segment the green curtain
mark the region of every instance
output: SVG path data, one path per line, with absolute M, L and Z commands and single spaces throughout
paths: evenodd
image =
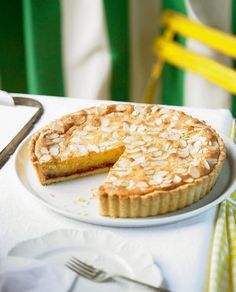
M 60 3 L 59 0 L 42 1 L 40 0 L 24 0 L 23 3 L 24 28 L 25 44 L 27 75 L 28 92 L 35 94 L 60 95 L 64 96 L 61 51 Z
M 11 92 L 25 92 L 35 94 L 42 94 L 64 96 L 63 75 L 61 47 L 62 47 L 61 32 L 61 13 L 60 0 L 41 1 L 39 0 L 14 0 L 10 1 L 1 1 L 0 36 L 0 88 L 4 89 Z M 107 26 L 107 31 L 111 48 L 112 68 L 111 87 L 111 99 L 128 101 L 130 96 L 129 91 L 130 75 L 129 18 L 129 0 L 102 0 L 103 2 Z M 163 78 L 163 83 L 162 102 L 166 104 L 182 105 L 184 98 L 184 72 L 176 67 L 166 64 L 164 69 Z M 185 0 L 162 0 L 162 9 L 172 9 L 186 15 Z M 236 35 L 236 0 L 232 0 L 232 31 Z M 232 103 L 232 111 L 236 117 L 236 97 L 234 97 Z M 185 40 L 178 36 L 177 40 L 184 45 Z M 236 61 L 234 64 L 236 69 Z
M 166 63 L 164 67 L 163 78 L 162 103 L 170 105 L 183 105 L 184 93 L 184 71 Z M 163 3 L 162 9 L 169 9 L 174 10 L 183 14 L 187 14 L 186 13 L 185 5 L 183 0 L 164 0 Z M 185 44 L 185 40 L 182 36 L 177 36 L 177 41 L 184 45 Z
M 1 8 L 0 27 L 0 88 L 4 89 L 11 92 L 26 92 L 26 75 L 25 60 L 23 39 L 23 35 L 22 10 L 21 1 L 17 0 L 10 1 L 1 1 L 0 8 Z
M 129 101 L 129 65 L 130 67 L 129 60 L 129 9 L 127 0 L 103 0 L 109 39 L 111 50 L 112 67 L 111 80 L 111 93 L 110 95 L 113 100 L 124 101 Z

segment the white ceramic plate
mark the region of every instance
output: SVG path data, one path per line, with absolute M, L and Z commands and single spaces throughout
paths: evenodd
M 77 257 L 83 261 L 94 266 L 108 271 L 138 279 L 157 287 L 161 285 L 163 278 L 159 268 L 155 265 L 151 256 L 142 246 L 129 242 L 111 232 L 99 230 L 58 230 L 48 233 L 41 237 L 25 241 L 18 244 L 9 251 L 8 255 L 12 256 L 36 259 L 45 261 L 49 263 L 64 266 L 71 256 Z M 137 291 L 137 289 L 133 290 L 134 285 L 127 282 L 123 283 L 125 287 L 117 283 L 111 283 L 99 284 L 80 278 L 76 286 L 76 291 L 124 291 L 128 291 Z
M 95 175 L 61 183 L 54 184 L 49 186 L 42 186 L 39 182 L 29 158 L 27 147 L 29 140 L 25 140 L 18 149 L 16 156 L 15 166 L 17 175 L 23 185 L 37 200 L 56 212 L 68 217 L 85 222 L 100 225 L 116 227 L 135 227 L 159 225 L 179 221 L 199 214 L 220 203 L 232 193 L 236 187 L 236 147 L 232 141 L 226 137 L 223 136 L 227 151 L 227 157 L 219 178 L 214 188 L 201 200 L 185 208 L 166 214 L 152 217 L 131 219 L 127 218 L 113 218 L 100 216 L 98 212 L 98 203 L 96 198 L 92 194 L 95 189 L 99 186 L 106 176 L 106 174 Z

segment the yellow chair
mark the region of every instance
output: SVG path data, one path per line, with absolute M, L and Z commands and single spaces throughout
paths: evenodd
M 169 63 L 182 69 L 196 73 L 227 90 L 233 94 L 236 94 L 236 72 L 235 70 L 207 57 L 191 51 L 185 48 L 173 40 L 176 34 L 199 41 L 223 54 L 236 59 L 236 38 L 231 35 L 207 26 L 191 21 L 186 17 L 171 11 L 166 11 L 162 14 L 161 21 L 164 29 L 162 35 L 156 38 L 154 45 L 154 50 L 157 60 L 152 69 L 152 70 L 145 98 L 145 103 L 152 103 L 157 81 L 160 76 L 165 62 Z
M 223 54 L 236 59 L 236 38 L 230 35 L 209 27 L 196 23 L 181 15 L 171 11 L 167 11 L 162 14 L 161 22 L 164 27 L 163 34 L 155 40 L 154 49 L 156 57 L 156 62 L 153 66 L 145 98 L 145 103 L 152 103 L 154 98 L 155 88 L 162 71 L 164 63 L 166 62 L 186 70 L 196 73 L 227 90 L 233 94 L 236 94 L 236 71 L 216 61 L 189 50 L 174 41 L 174 38 L 176 34 L 199 41 Z M 236 291 L 236 275 L 235 277 L 236 266 L 236 192 L 231 195 L 231 199 L 227 200 L 221 203 L 215 225 L 210 255 L 207 281 L 206 286 L 206 291 L 214 291 L 218 292 L 229 291 Z M 235 138 L 236 124 L 235 119 L 231 131 L 231 137 Z

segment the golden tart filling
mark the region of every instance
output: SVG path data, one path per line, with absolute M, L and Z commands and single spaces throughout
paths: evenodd
M 78 177 L 106 171 L 110 169 L 107 178 L 100 186 L 97 193 L 100 206 L 100 214 L 115 217 L 143 217 L 166 213 L 187 206 L 198 200 L 209 192 L 216 182 L 225 158 L 225 149 L 223 141 L 215 131 L 204 122 L 190 116 L 180 111 L 156 105 L 110 104 L 86 109 L 64 116 L 60 119 L 53 122 L 36 133 L 30 141 L 30 156 L 37 173 L 42 184 L 48 184 Z

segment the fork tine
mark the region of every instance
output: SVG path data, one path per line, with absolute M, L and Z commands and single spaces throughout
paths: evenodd
M 68 263 L 75 269 L 76 269 L 88 274 L 89 276 L 93 276 L 96 274 L 93 272 L 91 272 L 78 265 L 73 263 L 73 262 Z
M 86 272 L 85 272 L 79 268 L 75 267 L 70 264 L 65 264 L 65 266 L 69 268 L 71 270 L 75 272 L 75 273 L 84 277 L 91 280 L 93 277 L 93 275 L 91 275 Z
M 89 265 L 81 261 L 77 258 L 75 257 L 71 257 L 71 262 L 72 262 L 77 265 L 78 265 L 91 272 L 96 273 L 97 271 L 97 269 L 92 266 Z

